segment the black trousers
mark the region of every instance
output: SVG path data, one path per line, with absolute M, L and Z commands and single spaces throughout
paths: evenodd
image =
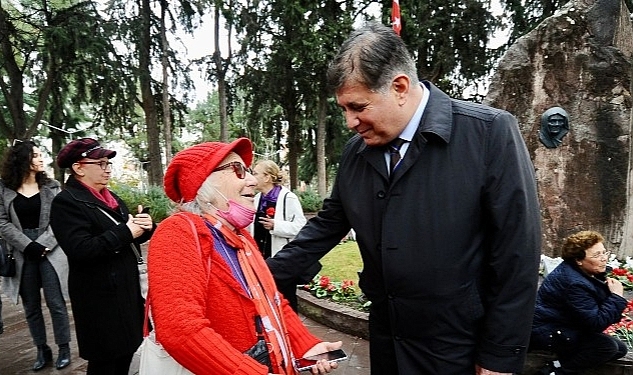
M 585 333 L 568 346 L 563 343 L 558 344 L 552 349 L 558 357 L 563 369 L 569 373 L 578 372 L 591 368 L 622 357 L 627 353 L 627 345 L 615 337 L 602 333 Z
M 134 354 L 131 354 L 113 358 L 108 360 L 89 360 L 88 362 L 87 375 L 128 375 L 130 365 Z
M 475 364 L 476 344 L 472 337 L 446 334 L 422 337 L 413 332 L 404 337 L 395 334 L 391 327 L 392 323 L 390 315 L 388 303 L 372 303 L 369 316 L 370 358 L 371 375 L 475 375 Z M 441 322 L 430 321 L 425 323 L 431 325 L 441 324 Z

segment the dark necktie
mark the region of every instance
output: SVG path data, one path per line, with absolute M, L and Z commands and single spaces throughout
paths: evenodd
M 392 174 L 394 169 L 401 158 L 400 153 L 400 149 L 406 141 L 400 138 L 396 138 L 388 144 L 389 149 L 390 159 L 390 175 Z

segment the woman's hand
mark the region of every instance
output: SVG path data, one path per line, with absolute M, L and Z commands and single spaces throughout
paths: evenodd
M 141 227 L 144 231 L 151 230 L 153 227 L 153 221 L 149 213 L 143 213 L 143 207 L 142 205 L 138 205 L 137 209 L 139 213 L 135 215 L 133 219 L 133 222 Z
M 340 349 L 342 345 L 342 340 L 337 342 L 321 342 L 316 345 L 304 353 L 303 357 L 307 357 L 319 354 L 338 349 Z M 326 360 L 319 360 L 316 364 L 311 370 L 311 374 L 323 374 L 330 373 L 334 369 L 338 368 L 338 363 L 334 362 L 329 362 Z
M 137 238 L 141 236 L 144 232 L 145 231 L 143 227 L 136 223 L 136 219 L 130 214 L 128 216 L 128 220 L 126 223 L 126 225 L 130 231 L 133 237 L 133 238 Z
M 606 281 L 608 287 L 611 292 L 620 296 L 623 296 L 623 287 L 622 283 L 618 280 L 613 278 L 607 278 Z
M 262 217 L 259 219 L 259 223 L 267 230 L 273 230 L 274 228 L 274 218 Z

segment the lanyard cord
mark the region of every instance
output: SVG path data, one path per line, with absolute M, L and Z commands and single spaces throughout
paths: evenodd
M 231 248 L 233 254 L 230 253 L 225 242 L 224 238 L 218 229 L 214 228 L 206 219 L 205 224 L 210 230 L 213 236 L 214 240 L 215 247 L 231 269 L 232 273 L 236 279 L 241 285 L 245 292 L 252 298 L 252 295 L 249 289 L 243 272 L 237 263 L 237 252 L 235 249 Z

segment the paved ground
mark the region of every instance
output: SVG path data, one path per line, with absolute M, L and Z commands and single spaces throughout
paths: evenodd
M 36 350 L 32 343 L 21 305 L 15 306 L 2 294 L 3 308 L 2 312 L 5 328 L 4 333 L 0 335 L 0 375 L 36 374 L 30 370 L 36 356 Z M 328 341 L 343 341 L 343 348 L 351 359 L 340 363 L 339 369 L 335 371 L 332 375 L 364 375 L 369 373 L 369 355 L 368 342 L 362 339 L 341 333 L 324 326 L 304 317 L 304 322 L 314 334 Z M 36 373 L 43 375 L 66 375 L 85 374 L 87 362 L 78 357 L 74 327 L 71 314 L 71 330 L 73 335 L 71 344 L 72 354 L 72 362 L 70 366 L 62 370 L 56 370 L 52 365 Z M 53 349 L 55 360 L 57 353 L 57 348 L 50 343 L 54 343 L 52 336 L 52 328 L 49 316 L 44 306 L 49 339 L 49 344 Z M 131 367 L 130 374 L 138 374 L 138 356 L 136 356 Z

